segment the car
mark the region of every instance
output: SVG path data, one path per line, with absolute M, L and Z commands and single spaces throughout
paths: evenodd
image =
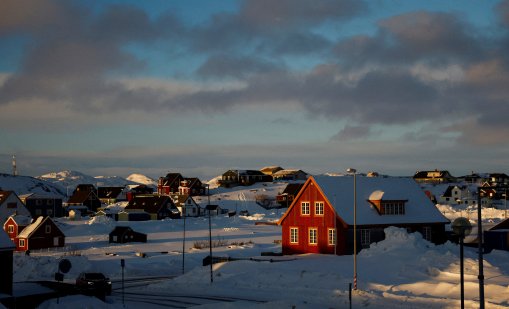
M 81 291 L 86 292 L 97 294 L 111 295 L 112 287 L 111 281 L 104 274 L 96 272 L 83 272 L 76 278 L 76 285 L 77 289 Z

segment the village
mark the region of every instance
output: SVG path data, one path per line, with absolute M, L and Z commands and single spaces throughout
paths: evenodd
M 258 226 L 269 226 L 271 233 L 278 233 L 270 252 L 262 252 L 265 256 L 285 257 L 306 254 L 329 254 L 341 256 L 354 256 L 387 238 L 385 228 L 394 227 L 403 229 L 408 233 L 418 232 L 424 240 L 439 245 L 449 242 L 458 243 L 459 237 L 452 232 L 451 223 L 453 218 L 445 216 L 437 206 L 457 208 L 460 213 L 473 213 L 479 202 L 483 209 L 499 209 L 503 217 L 489 222 L 483 226 L 483 247 L 487 253 L 493 250 L 509 250 L 509 222 L 506 205 L 509 176 L 502 173 L 473 174 L 455 178 L 446 171 L 417 171 L 413 177 L 390 177 L 373 172 L 361 173 L 351 169 L 343 174 L 311 175 L 299 169 L 286 170 L 274 165 L 257 170 L 230 170 L 206 183 L 197 178 L 189 178 L 177 173 L 169 173 L 159 178 L 155 184 L 145 184 L 118 186 L 96 186 L 90 183 L 78 183 L 67 198 L 36 193 L 18 194 L 5 188 L 0 193 L 0 211 L 6 236 L 2 243 L 2 262 L 12 265 L 13 258 L 22 254 L 27 257 L 46 253 L 65 255 L 77 248 L 61 228 L 63 218 L 69 225 L 90 220 L 107 222 L 111 229 L 102 236 L 110 245 L 129 246 L 134 243 L 152 243 L 151 234 L 140 232 L 137 227 L 143 222 L 172 220 L 183 223 L 185 238 L 186 219 L 197 229 L 197 223 L 205 230 L 207 221 L 189 221 L 211 218 L 248 218 L 264 211 L 273 214 L 255 222 Z M 11 268 L 2 279 L 2 293 L 13 296 L 13 273 L 17 270 Z M 478 247 L 478 238 L 475 232 L 464 240 L 471 247 Z M 213 248 L 212 239 L 204 240 L 202 248 Z M 477 224 L 474 216 L 470 216 L 473 225 Z M 240 189 L 239 194 L 228 194 Z

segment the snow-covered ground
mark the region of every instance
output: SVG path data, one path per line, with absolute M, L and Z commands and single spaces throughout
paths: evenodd
M 224 246 L 213 248 L 213 255 L 241 259 L 236 261 L 215 264 L 213 268 L 213 283 L 210 282 L 210 267 L 202 267 L 202 261 L 209 253 L 209 248 L 198 249 L 193 247 L 209 238 L 208 218 L 186 218 L 185 253 L 183 261 L 183 219 L 140 222 L 116 222 L 104 217 L 75 221 L 60 219 L 58 223 L 67 236 L 66 241 L 69 247 L 62 251 L 34 252 L 29 257 L 22 254 L 15 254 L 15 281 L 52 280 L 60 259 L 65 257 L 72 262 L 72 268 L 64 278 L 71 283 L 81 271 L 101 271 L 114 280 L 114 287 L 119 285 L 118 281 L 121 277 L 120 259 L 125 259 L 125 277 L 172 276 L 177 277 L 128 289 L 132 292 L 155 295 L 181 294 L 199 296 L 208 295 L 264 301 L 206 302 L 199 308 L 347 308 L 349 304 L 349 285 L 353 280 L 353 256 L 305 255 L 276 257 L 260 256 L 262 252 L 280 252 L 281 227 L 272 225 L 254 225 L 258 221 L 273 222 L 280 218 L 284 210 L 264 210 L 253 201 L 258 194 L 273 196 L 283 190 L 285 184 L 259 184 L 254 187 L 211 190 L 211 201 L 231 210 L 248 210 L 250 216 L 218 216 L 211 219 L 211 231 L 213 242 L 222 242 Z M 459 246 L 451 243 L 437 246 L 424 240 L 419 233 L 408 234 L 403 229 L 389 228 L 386 232 L 386 239 L 360 252 L 357 258 L 358 268 L 358 290 L 352 294 L 353 308 L 458 308 L 460 304 L 459 259 Z M 509 252 L 495 250 L 485 256 L 484 267 L 486 308 L 509 308 Z M 465 295 L 467 308 L 479 308 L 478 263 L 476 248 L 465 248 Z M 83 296 L 62 297 L 57 305 L 55 299 L 42 304 L 41 308 L 73 307 L 80 308 L 123 308 L 119 292 L 107 298 L 106 303 Z M 107 234 L 117 225 L 130 225 L 136 231 L 148 234 L 148 243 L 109 244 Z M 466 209 L 456 210 L 452 207 L 438 205 L 439 209 L 450 219 L 462 216 L 477 218 Z M 504 218 L 503 210 L 483 209 L 485 223 L 498 222 Z M 126 302 L 127 308 L 161 308 L 156 302 L 144 303 L 130 298 Z M 206 197 L 196 199 L 202 204 L 207 203 Z

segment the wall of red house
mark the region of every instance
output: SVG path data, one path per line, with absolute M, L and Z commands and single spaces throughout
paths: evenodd
M 342 255 L 346 253 L 346 239 L 347 227 L 341 220 L 336 218 L 333 208 L 327 202 L 324 196 L 316 187 L 317 186 L 310 180 L 302 190 L 304 190 L 291 209 L 282 223 L 282 240 L 283 254 L 317 253 L 330 254 L 335 254 Z M 309 244 L 309 227 L 317 228 L 318 232 L 318 244 Z M 336 228 L 336 233 L 337 243 L 336 247 L 328 244 L 328 230 Z M 298 228 L 298 244 L 290 243 L 290 228 Z M 310 202 L 310 215 L 301 215 L 301 202 Z M 315 202 L 324 202 L 324 215 L 315 215 Z
M 4 225 L 4 229 L 5 231 L 8 235 L 11 240 L 14 240 L 17 235 L 19 234 L 18 231 L 18 226 L 14 221 L 13 219 L 9 217 L 5 223 Z M 9 225 L 12 225 L 14 228 L 13 232 L 11 233 L 10 234 L 8 230 Z

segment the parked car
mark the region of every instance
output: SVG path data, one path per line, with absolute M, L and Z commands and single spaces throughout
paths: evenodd
M 111 295 L 112 287 L 110 279 L 105 276 L 104 274 L 100 273 L 81 273 L 76 280 L 76 287 L 80 290 L 86 292 L 96 293 L 108 295 Z

